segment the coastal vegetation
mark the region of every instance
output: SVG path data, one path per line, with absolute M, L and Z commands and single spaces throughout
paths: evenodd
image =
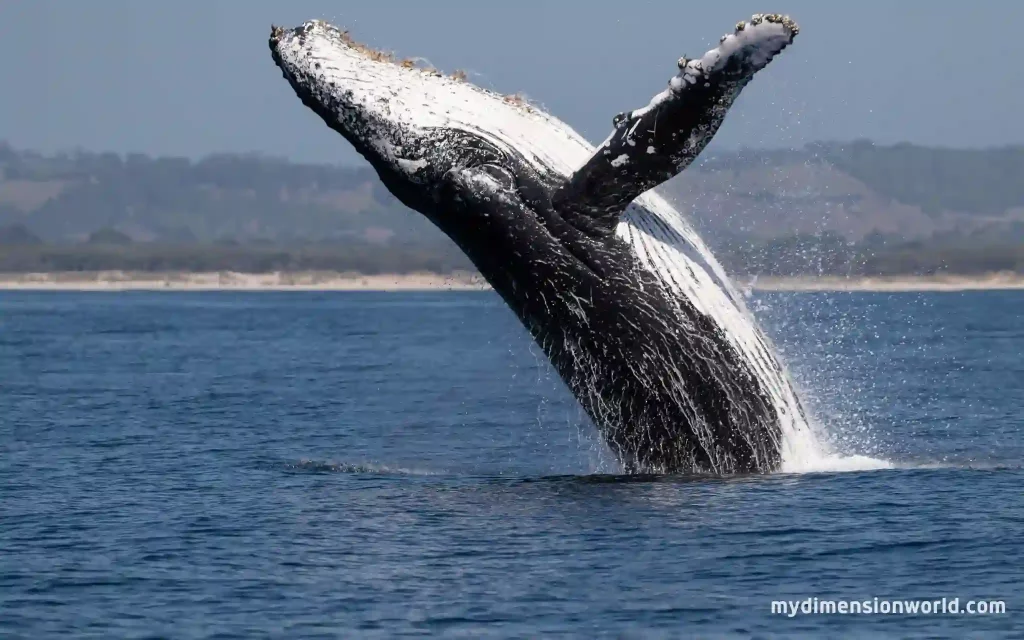
M 128 270 L 135 271 L 235 271 L 256 273 L 297 270 L 324 270 L 365 273 L 460 272 L 472 268 L 456 247 L 427 221 L 393 199 L 370 168 L 299 164 L 258 155 L 218 155 L 197 160 L 82 152 L 48 155 L 18 150 L 0 142 L 0 272 Z M 860 140 L 849 144 L 821 143 L 794 150 L 742 150 L 712 154 L 660 190 L 688 213 L 731 273 L 752 275 L 830 275 L 977 274 L 998 271 L 1024 272 L 1024 146 L 989 149 L 943 149 L 905 145 L 881 146 Z

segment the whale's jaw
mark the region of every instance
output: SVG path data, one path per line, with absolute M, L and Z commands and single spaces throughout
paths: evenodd
M 423 184 L 433 184 L 450 169 L 467 164 L 462 146 L 446 138 L 454 131 L 465 139 L 479 140 L 502 153 L 515 154 L 542 172 L 566 177 L 589 157 L 593 146 L 564 123 L 514 95 L 504 95 L 476 86 L 459 73 L 448 75 L 361 45 L 339 28 L 316 19 L 293 29 L 272 27 L 269 45 L 275 62 L 304 103 L 344 137 L 380 171 L 392 172 L 407 180 Z

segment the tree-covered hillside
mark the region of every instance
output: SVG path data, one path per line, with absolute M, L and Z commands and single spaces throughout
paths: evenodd
M 116 228 L 137 239 L 170 242 L 214 241 L 223 239 L 288 241 L 292 240 L 359 239 L 374 242 L 421 238 L 432 229 L 427 222 L 411 214 L 385 191 L 372 169 L 295 164 L 272 158 L 238 155 L 213 156 L 194 162 L 180 158 L 153 158 L 137 154 L 122 157 L 115 154 L 75 153 L 49 157 L 20 152 L 0 144 L 0 224 L 21 224 L 49 241 L 80 240 L 99 228 Z
M 0 142 L 0 271 L 109 269 L 234 270 L 329 269 L 374 272 L 466 269 L 470 265 L 454 246 L 422 216 L 405 208 L 386 191 L 371 168 L 297 164 L 257 155 L 217 155 L 197 160 L 82 152 L 48 156 L 14 149 Z M 880 146 L 860 141 L 847 144 L 821 143 L 794 150 L 748 150 L 703 156 L 697 165 L 658 189 L 683 209 L 732 271 L 772 274 L 807 273 L 882 273 L 997 270 L 1024 270 L 1024 146 L 982 150 L 927 148 L 910 145 Z

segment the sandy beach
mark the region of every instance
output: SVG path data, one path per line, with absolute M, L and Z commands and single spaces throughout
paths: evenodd
M 268 291 L 306 290 L 321 291 L 419 291 L 442 290 L 478 290 L 490 288 L 476 274 L 454 274 L 446 275 L 426 273 L 369 275 L 332 272 L 276 272 L 259 274 L 230 272 L 196 273 L 178 272 L 140 272 L 104 271 L 100 272 L 77 272 L 0 274 L 0 290 L 45 290 L 100 291 L 138 290 L 149 291 L 198 291 L 213 290 Z
M 918 276 L 911 275 L 866 277 L 847 277 L 831 276 L 809 277 L 802 276 L 777 278 L 773 277 L 746 278 L 737 277 L 733 280 L 741 288 L 764 291 L 846 291 L 875 292 L 950 291 L 1024 289 L 1024 274 L 999 272 L 976 275 L 940 275 Z
M 369 275 L 333 272 L 277 272 L 260 274 L 229 272 L 200 273 L 103 271 L 99 272 L 71 272 L 0 274 L 0 290 L 128 291 L 206 291 L 225 290 L 248 291 L 389 291 L 485 290 L 490 287 L 475 273 L 463 273 L 446 275 L 427 273 Z M 737 276 L 732 279 L 739 289 L 747 291 L 864 291 L 889 292 L 912 291 L 950 291 L 1024 289 L 1024 275 L 1012 273 L 994 273 L 975 276 L 942 275 L 938 276 L 844 277 L 759 277 Z

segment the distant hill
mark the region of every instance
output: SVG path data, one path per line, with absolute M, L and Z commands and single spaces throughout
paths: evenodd
M 94 245 L 121 246 L 132 244 L 133 240 L 131 236 L 115 229 L 105 227 L 91 233 L 86 240 L 86 244 Z
M 382 186 L 372 168 L 300 164 L 258 155 L 215 155 L 201 160 L 80 152 L 46 156 L 0 144 L 0 270 L 120 268 L 122 261 L 134 268 L 230 268 L 233 263 L 252 269 L 318 268 L 368 270 L 460 270 L 470 267 L 457 248 L 422 216 L 405 208 Z M 658 189 L 686 213 L 730 269 L 751 273 L 835 273 L 958 270 L 972 273 L 983 267 L 1024 270 L 1024 146 L 982 150 L 956 150 L 905 145 L 881 146 L 860 140 L 849 144 L 820 143 L 793 150 L 749 150 L 705 155 L 690 169 Z
M 21 246 L 37 246 L 43 243 L 42 239 L 30 231 L 29 231 L 23 224 L 13 224 L 5 226 L 0 226 L 0 246 L 10 247 Z
M 799 150 L 771 151 L 745 151 L 709 156 L 662 188 L 687 210 L 704 233 L 716 238 L 770 238 L 796 234 L 832 233 L 857 242 L 874 234 L 906 240 L 954 238 L 974 242 L 1024 242 L 1024 146 L 982 150 L 961 150 L 921 147 L 905 144 L 886 147 L 860 141 L 848 144 L 813 144 Z
M 283 160 L 252 155 L 217 155 L 194 162 L 180 158 L 156 158 L 135 154 L 123 157 L 110 153 L 79 153 L 50 156 L 17 151 L 0 143 L 0 225 L 21 224 L 50 242 L 78 242 L 100 229 L 114 229 L 142 242 L 268 241 L 357 240 L 372 244 L 437 243 L 440 236 L 427 221 L 409 212 L 383 188 L 372 169 L 293 164 Z
M 0 226 L 18 224 L 49 241 L 81 241 L 99 229 L 116 229 L 137 241 L 186 242 L 263 240 L 276 242 L 342 240 L 382 245 L 446 243 L 423 217 L 410 212 L 386 191 L 371 168 L 297 164 L 257 155 L 218 155 L 195 162 L 184 159 L 83 152 L 51 156 L 19 151 L 0 143 Z M 660 189 L 687 211 L 701 229 L 715 238 L 767 238 L 828 232 L 856 241 L 874 233 L 908 240 L 949 236 L 1024 240 L 1024 146 L 984 150 L 958 150 L 899 145 L 884 147 L 861 141 L 848 144 L 814 144 L 798 150 L 744 151 L 709 156 Z

